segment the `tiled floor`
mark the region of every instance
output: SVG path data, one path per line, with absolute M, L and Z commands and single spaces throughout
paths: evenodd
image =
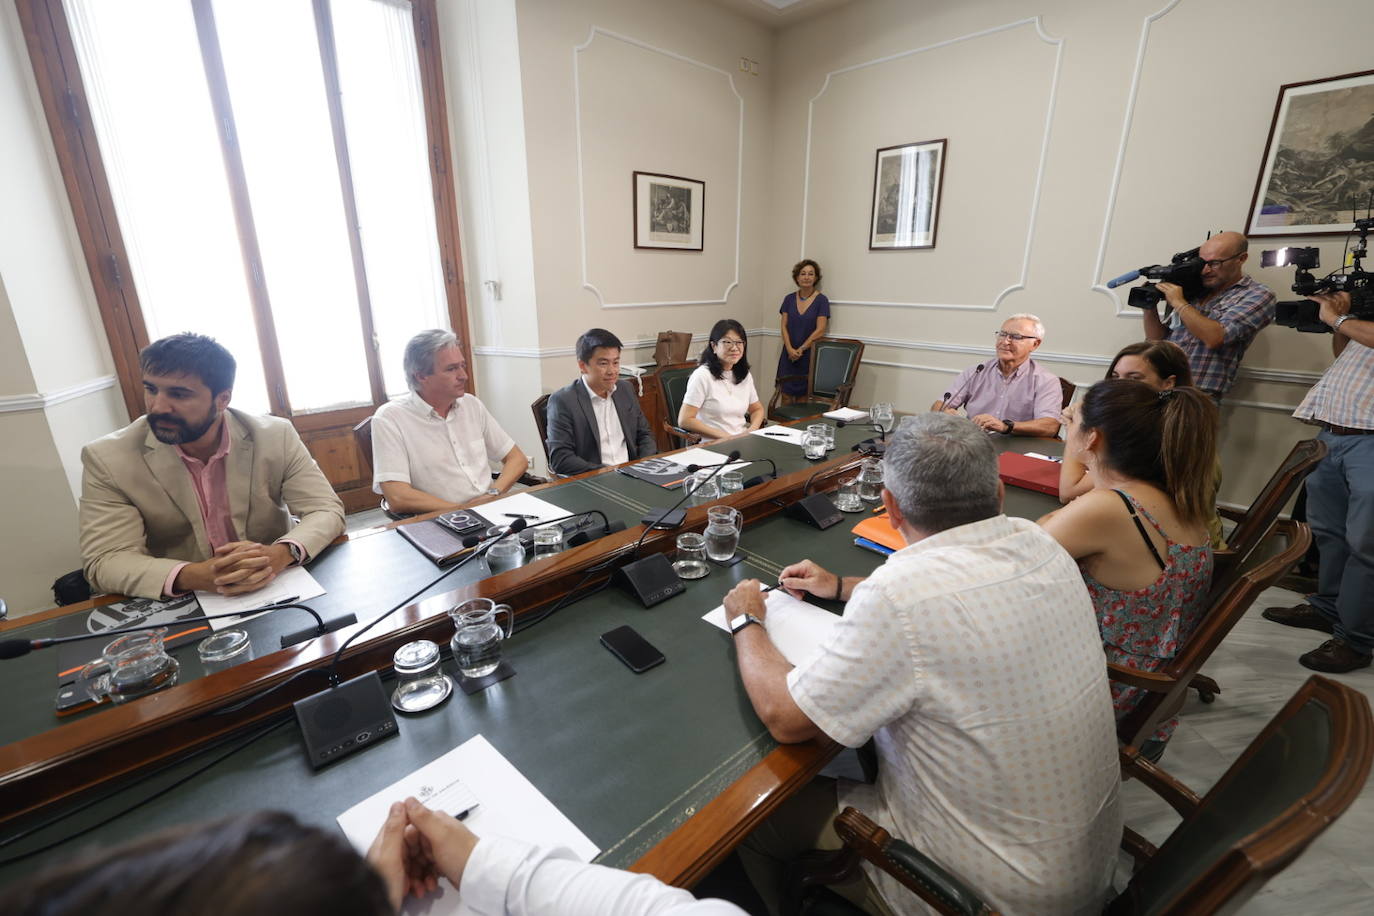
M 1203 795 L 1311 673 L 1296 662 L 1299 655 L 1319 645 L 1327 636 L 1315 631 L 1286 628 L 1264 620 L 1259 614 L 1266 606 L 1299 604 L 1302 595 L 1278 588 L 1267 590 L 1221 645 L 1204 669 L 1224 689 L 1213 704 L 1204 704 L 1192 693 L 1177 730 L 1160 764 L 1197 793 Z M 1247 914 L 1370 914 L 1374 908 L 1374 783 L 1372 779 L 1356 803 L 1291 866 L 1274 879 L 1241 911 Z M 1154 794 L 1133 781 L 1123 786 L 1125 821 L 1152 842 L 1162 842 L 1180 818 Z M 1374 701 L 1374 672 L 1373 668 L 1333 677 L 1361 691 Z M 349 532 L 388 522 L 379 509 L 347 516 Z M 1123 855 L 1118 887 L 1124 886 L 1128 860 Z
M 1205 793 L 1277 711 L 1312 673 L 1298 664 L 1297 656 L 1319 645 L 1328 636 L 1320 632 L 1282 627 L 1259 616 L 1265 606 L 1300 604 L 1302 595 L 1277 588 L 1266 591 L 1220 646 L 1204 669 L 1224 690 L 1212 704 L 1203 704 L 1193 692 L 1160 765 L 1199 794 Z M 1374 911 L 1374 856 L 1370 852 L 1374 828 L 1374 783 L 1372 779 L 1354 805 L 1321 835 L 1301 857 L 1260 891 L 1241 912 L 1248 914 L 1368 914 Z M 1125 822 L 1157 844 L 1177 825 L 1179 817 L 1150 791 L 1133 782 L 1123 785 Z M 1374 669 L 1367 668 L 1350 674 L 1330 676 L 1374 698 Z

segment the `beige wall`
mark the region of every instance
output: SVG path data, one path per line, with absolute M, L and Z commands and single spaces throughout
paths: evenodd
M 803 249 L 802 212 L 807 207 L 804 252 L 824 264 L 835 333 L 870 341 L 855 400 L 891 399 L 905 409 L 923 409 L 946 389 L 956 371 L 991 352 L 990 333 L 1004 316 L 1021 310 L 1043 316 L 1049 332 L 1038 358 L 1063 377 L 1082 383 L 1100 377 L 1112 352 L 1142 335 L 1138 313 L 1098 286 L 1108 278 L 1200 243 L 1208 229 L 1242 228 L 1279 85 L 1368 68 L 1368 42 L 1354 29 L 1329 31 L 1320 41 L 1295 40 L 1285 5 L 1271 0 L 1188 0 L 1097 4 L 1052 0 L 1037 3 L 863 0 L 779 33 L 775 81 L 772 264 L 790 263 Z M 1224 412 L 1225 501 L 1248 502 L 1293 442 L 1311 432 L 1287 416 L 1328 362 L 1329 338 L 1271 326 L 1253 344 Z M 882 146 L 942 137 L 950 138 L 937 247 L 930 251 L 869 252 L 866 247 L 874 151 Z M 1350 0 L 1330 0 L 1307 8 L 1314 21 L 1358 22 L 1363 5 Z M 1287 298 L 1288 273 L 1257 270 L 1259 248 L 1305 243 L 1296 239 L 1253 246 L 1252 271 Z M 1323 264 L 1338 264 L 1340 243 L 1322 240 Z

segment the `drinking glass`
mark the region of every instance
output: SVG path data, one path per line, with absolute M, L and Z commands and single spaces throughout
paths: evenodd
M 113 703 L 118 704 L 147 695 L 176 683 L 180 664 L 165 651 L 164 641 L 168 628 L 161 628 L 133 633 L 114 639 L 103 648 L 100 658 L 87 664 L 78 675 L 92 701 L 99 702 L 108 697 Z
M 501 642 L 510 636 L 513 629 L 513 610 L 507 605 L 499 605 L 487 598 L 474 598 L 450 609 L 448 613 L 455 623 L 455 634 L 451 642 L 452 653 L 462 676 L 469 678 L 482 677 L 496 670 L 501 660 Z M 503 630 L 497 616 L 504 612 L 509 620 Z
M 830 424 L 826 424 L 821 424 L 826 440 L 826 448 L 827 452 L 835 450 L 836 425 Z
M 802 437 L 802 444 L 804 455 L 807 459 L 813 461 L 823 459 L 826 453 L 826 439 L 824 433 L 814 427 L 809 427 Z
M 534 560 L 556 555 L 564 549 L 563 533 L 562 529 L 555 525 L 536 528 L 533 532 Z
M 252 645 L 248 634 L 242 629 L 233 628 L 223 630 L 201 641 L 197 646 L 197 654 L 207 674 L 221 671 L 252 658 Z
M 418 640 L 403 645 L 394 653 L 393 664 L 398 683 L 392 694 L 392 706 L 400 711 L 411 713 L 419 712 L 435 707 L 448 698 L 452 691 L 452 681 L 440 669 L 440 654 L 438 646 L 430 640 Z
M 706 505 L 719 499 L 721 495 L 718 483 L 714 473 L 714 468 L 698 470 L 693 476 L 688 478 L 685 485 L 691 487 L 689 505 L 694 506 Z
M 727 497 L 737 492 L 741 492 L 743 488 L 743 471 L 726 471 L 718 475 L 717 479 L 719 483 L 719 487 L 722 497 Z
M 485 557 L 493 576 L 523 566 L 525 562 L 525 546 L 516 535 L 510 535 L 498 541 L 489 548 Z
M 709 573 L 709 567 L 706 561 L 706 547 L 703 535 L 689 532 L 679 535 L 676 540 L 676 557 L 673 564 L 674 571 L 681 579 L 695 579 L 703 577 Z

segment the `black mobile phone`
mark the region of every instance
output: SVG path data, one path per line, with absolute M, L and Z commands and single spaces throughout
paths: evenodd
M 641 673 L 664 662 L 664 655 L 627 624 L 601 635 L 600 642 L 635 673 Z

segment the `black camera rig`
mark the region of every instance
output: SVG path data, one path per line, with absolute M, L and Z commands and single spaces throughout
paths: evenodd
M 1319 249 L 1315 247 L 1293 247 L 1261 252 L 1261 267 L 1293 266 L 1296 270 L 1291 290 L 1304 297 L 1327 292 L 1348 292 L 1351 300 L 1350 316 L 1362 320 L 1374 320 L 1374 274 L 1363 269 L 1362 261 L 1368 255 L 1367 238 L 1374 225 L 1374 218 L 1368 217 L 1354 220 L 1353 233 L 1359 235 L 1356 244 L 1347 251 L 1351 269 L 1343 273 L 1334 271 L 1318 279 L 1311 271 L 1320 266 Z M 1307 299 L 1277 302 L 1275 306 L 1275 323 L 1309 333 L 1331 333 L 1332 329 L 1320 319 L 1319 303 Z
M 1168 265 L 1152 265 L 1140 268 L 1108 282 L 1107 288 L 1115 288 L 1143 277 L 1148 281 L 1140 286 L 1132 289 L 1128 295 L 1127 304 L 1141 309 L 1155 308 L 1164 297 L 1155 284 L 1159 282 L 1173 283 L 1181 287 L 1185 299 L 1191 300 L 1201 296 L 1204 291 L 1202 273 L 1205 262 L 1199 257 L 1200 247 L 1174 254 Z

